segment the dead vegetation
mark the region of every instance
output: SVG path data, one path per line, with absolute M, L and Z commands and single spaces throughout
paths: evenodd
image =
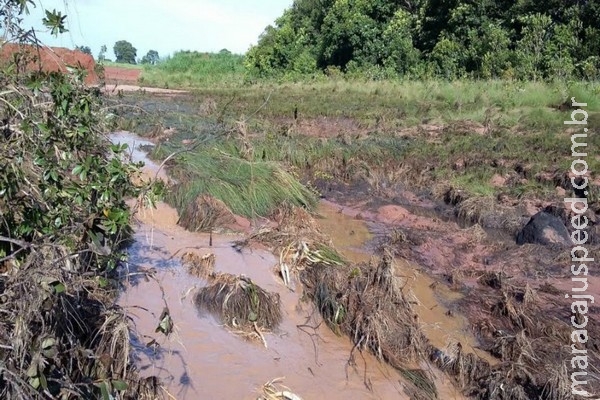
M 141 379 L 130 361 L 130 330 L 125 312 L 114 304 L 115 295 L 113 290 L 105 285 L 111 281 L 99 279 L 92 273 L 76 273 L 85 269 L 80 258 L 71 254 L 63 247 L 51 245 L 39 251 L 34 251 L 18 266 L 14 266 L 2 280 L 0 299 L 0 398 L 7 399 L 48 399 L 94 398 L 99 394 L 112 394 L 120 399 L 152 399 L 163 398 L 158 383 L 154 378 Z
M 332 246 L 329 238 L 320 231 L 316 222 L 310 213 L 305 209 L 284 204 L 273 213 L 270 218 L 276 225 L 272 227 L 263 227 L 246 241 L 240 244 L 244 245 L 251 241 L 257 241 L 271 247 L 275 253 L 279 253 L 278 273 L 286 286 L 293 288 L 292 278 L 297 278 L 299 273 L 309 266 L 318 264 L 330 266 L 341 265 L 345 262 L 339 254 Z
M 306 210 L 290 207 L 281 207 L 273 218 L 278 223 L 276 228 L 264 228 L 251 237 L 280 251 L 280 265 L 285 265 L 300 279 L 307 295 L 314 303 L 327 325 L 339 335 L 344 334 L 349 336 L 358 350 L 366 350 L 395 367 L 407 371 L 414 379 L 407 379 L 409 390 L 424 396 L 419 398 L 436 398 L 435 384 L 425 371 L 407 369 L 405 365 L 423 359 L 427 341 L 421 331 L 412 307 L 395 275 L 393 256 L 387 253 L 378 261 L 354 265 L 347 263 L 333 248 L 330 241 L 318 228 L 316 222 Z
M 193 232 L 205 232 L 210 231 L 217 227 L 224 227 L 235 223 L 235 217 L 229 208 L 221 201 L 213 197 L 206 195 L 201 195 L 197 197 L 196 201 L 190 202 L 181 214 L 178 223 L 180 225 L 186 229 Z
M 396 368 L 402 368 L 407 363 L 417 361 L 425 348 L 426 340 L 419 328 L 416 316 L 395 275 L 393 259 L 390 255 L 384 255 L 380 260 L 351 266 L 331 266 L 316 264 L 302 272 L 301 277 L 309 296 L 313 301 L 330 328 L 339 334 L 344 333 L 349 335 L 358 349 L 367 349 L 379 358 L 388 362 Z
M 302 398 L 295 394 L 288 388 L 282 384 L 284 378 L 275 378 L 264 384 L 261 389 L 261 394 L 256 400 L 302 400 Z
M 568 324 L 555 315 L 540 319 L 545 312 L 538 292 L 528 283 L 519 286 L 512 277 L 503 272 L 485 271 L 469 275 L 478 279 L 480 289 L 467 298 L 476 314 L 466 313 L 476 327 L 483 346 L 499 362 L 492 364 L 470 351 L 466 351 L 459 342 L 451 343 L 443 350 L 431 346 L 421 330 L 417 317 L 394 272 L 394 254 L 389 245 L 404 245 L 412 241 L 404 231 L 397 229 L 392 231 L 391 238 L 380 245 L 381 257 L 368 263 L 351 265 L 341 259 L 331 262 L 314 257 L 301 257 L 296 244 L 301 242 L 308 250 L 328 245 L 327 239 L 317 228 L 309 213 L 290 208 L 279 210 L 276 228 L 264 229 L 253 237 L 281 251 L 283 263 L 290 263 L 302 282 L 307 295 L 313 302 L 327 324 L 335 333 L 349 335 L 357 350 L 367 350 L 399 370 L 406 380 L 406 391 L 413 398 L 437 399 L 437 388 L 428 371 L 406 367 L 422 360 L 428 360 L 451 377 L 459 388 L 468 396 L 482 400 L 534 399 L 557 400 L 569 399 L 570 375 L 566 373 L 570 356 L 570 332 Z M 591 358 L 598 360 L 598 354 L 593 350 Z M 592 387 L 597 388 L 599 381 L 595 378 Z
M 210 312 L 219 317 L 222 323 L 231 329 L 252 332 L 253 330 L 264 329 L 270 330 L 276 328 L 281 321 L 282 317 L 279 295 L 265 291 L 250 279 L 244 276 L 239 276 L 223 273 L 216 273 L 211 276 L 209 285 L 200 289 L 193 300 L 198 308 Z
M 466 394 L 475 398 L 496 400 L 511 399 L 524 400 L 529 399 L 560 400 L 577 398 L 571 394 L 570 362 L 571 358 L 571 337 L 572 327 L 565 321 L 561 319 L 561 312 L 554 313 L 544 308 L 539 295 L 529 284 L 520 286 L 508 279 L 503 273 L 489 273 L 482 276 L 478 281 L 489 289 L 475 292 L 463 302 L 470 304 L 467 313 L 471 320 L 477 319 L 476 325 L 479 337 L 487 351 L 500 362 L 493 366 L 482 360 L 475 360 L 472 355 L 465 354 L 460 347 L 455 347 L 436 357 L 436 365 L 453 377 Z M 600 360 L 595 344 L 591 343 L 587 347 L 590 366 Z M 600 387 L 597 371 L 593 371 L 589 377 L 591 388 L 597 391 Z M 597 324 L 590 319 L 589 329 L 597 332 Z M 562 308 L 556 305 L 557 311 Z
M 183 266 L 186 267 L 189 274 L 208 281 L 209 278 L 214 272 L 216 258 L 213 253 L 208 253 L 202 256 L 201 256 L 194 252 L 186 252 L 181 258 Z

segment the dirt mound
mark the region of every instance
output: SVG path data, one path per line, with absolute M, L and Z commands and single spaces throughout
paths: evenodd
M 210 231 L 217 227 L 223 227 L 235 224 L 236 220 L 233 214 L 226 204 L 219 200 L 210 196 L 202 195 L 197 198 L 195 202 L 190 203 L 184 210 L 178 222 L 178 224 L 191 231 L 201 232 L 202 231 Z
M 47 72 L 67 72 L 69 67 L 74 67 L 83 68 L 87 73 L 85 79 L 85 83 L 91 85 L 99 83 L 99 78 L 96 72 L 96 65 L 92 56 L 81 52 L 60 47 L 37 47 L 30 45 L 23 45 L 19 44 L 5 43 L 0 48 L 0 65 L 18 58 L 18 66 L 24 70 L 31 71 L 41 70 Z
M 104 66 L 105 82 L 108 84 L 137 84 L 139 78 L 141 74 L 141 70 L 133 68 L 123 68 L 111 66 Z

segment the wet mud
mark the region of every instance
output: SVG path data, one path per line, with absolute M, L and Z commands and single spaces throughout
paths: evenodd
M 177 225 L 177 212 L 163 203 L 155 210 L 141 210 L 134 243 L 130 251 L 131 280 L 123 294 L 122 303 L 130 308 L 143 342 L 138 343 L 138 364 L 144 371 L 162 378 L 168 391 L 177 398 L 255 398 L 262 384 L 277 377 L 285 377 L 284 384 L 303 398 L 409 398 L 404 392 L 403 378 L 398 372 L 367 354 L 352 353 L 353 345 L 347 338 L 336 336 L 323 324 L 310 303 L 302 301 L 301 294 L 287 289 L 275 272 L 278 260 L 264 248 L 237 248 L 234 243 L 244 235 L 213 235 L 189 233 Z M 485 308 L 505 291 L 482 283 L 482 278 L 491 274 L 506 274 L 509 288 L 533 288 L 538 296 L 540 310 L 557 321 L 566 321 L 570 316 L 561 312 L 569 307 L 562 294 L 570 290 L 569 261 L 567 250 L 533 245 L 517 246 L 506 233 L 460 223 L 443 208 L 428 199 L 403 191 L 393 202 L 367 200 L 321 201 L 317 219 L 322 231 L 330 237 L 335 247 L 351 262 L 368 261 L 384 242 L 394 249 L 396 258 L 396 277 L 402 281 L 417 314 L 423 332 L 433 346 L 443 350 L 451 343 L 460 342 L 465 353 L 473 353 L 495 367 L 502 361 L 483 350 L 487 345 L 477 326 L 480 321 L 490 319 L 490 311 Z M 192 303 L 194 291 L 206 283 L 201 279 L 189 276 L 179 259 L 188 250 L 201 256 L 213 252 L 216 257 L 216 271 L 248 276 L 263 288 L 280 294 L 283 307 L 283 322 L 277 330 L 265 335 L 268 347 L 244 339 L 228 331 L 211 316 L 201 314 Z M 436 377 L 439 399 L 465 399 L 443 373 L 427 364 L 411 366 L 429 371 Z M 168 339 L 154 331 L 166 302 L 175 323 L 175 334 Z M 598 279 L 590 277 L 590 293 L 600 297 Z M 137 273 L 141 269 L 155 271 L 155 279 L 143 280 Z M 144 160 L 150 174 L 158 167 Z M 591 329 L 596 332 L 595 320 Z

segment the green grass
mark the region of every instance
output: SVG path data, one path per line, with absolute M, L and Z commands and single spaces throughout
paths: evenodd
M 403 179 L 412 186 L 431 187 L 438 183 L 450 183 L 472 195 L 493 196 L 501 192 L 518 197 L 532 195 L 547 196 L 553 193 L 553 182 L 541 183 L 534 180 L 537 173 L 558 174 L 567 171 L 571 164 L 570 138 L 563 121 L 569 120 L 571 111 L 560 111 L 556 108 L 572 97 L 588 104 L 590 134 L 588 140 L 588 150 L 600 146 L 599 130 L 600 124 L 600 84 L 596 82 L 558 82 L 474 81 L 378 82 L 330 80 L 296 83 L 262 83 L 240 87 L 217 85 L 196 89 L 188 100 L 191 110 L 197 109 L 203 101 L 209 100 L 217 105 L 213 115 L 193 116 L 188 111 L 179 121 L 187 121 L 181 139 L 193 139 L 195 135 L 205 135 L 192 120 L 225 122 L 213 125 L 236 132 L 235 121 L 246 119 L 256 162 L 273 162 L 285 165 L 306 179 L 321 178 L 347 182 L 362 178 L 378 183 L 390 179 Z M 490 184 L 493 175 L 514 176 L 518 164 L 527 166 L 527 181 L 513 178 L 511 186 L 499 188 Z M 213 138 L 219 147 L 230 154 L 237 154 L 234 142 Z M 324 122 L 320 130 L 307 135 L 303 127 L 313 121 Z M 591 171 L 600 171 L 600 161 L 595 157 L 587 157 Z M 349 121 L 347 132 L 339 128 L 334 135 L 331 131 Z M 297 107 L 298 120 L 294 122 L 294 112 Z M 403 176 L 393 174 L 402 168 Z
M 140 69 L 144 68 L 144 66 L 140 64 L 119 63 L 111 61 L 104 61 L 99 64 L 101 64 L 105 66 L 116 67 L 130 69 Z
M 149 65 L 145 67 L 141 77 L 143 84 L 147 86 L 176 88 L 174 87 L 185 88 L 202 87 L 212 85 L 240 85 L 244 82 L 245 71 L 243 63 L 243 56 L 226 52 L 214 53 L 204 53 L 185 51 L 181 51 L 168 58 L 157 65 Z
M 503 125 L 514 126 L 520 124 L 526 127 L 536 127 L 549 124 L 560 127 L 566 114 L 552 109 L 572 97 L 571 93 L 577 93 L 577 101 L 588 101 L 587 112 L 600 112 L 600 83 L 555 83 L 490 81 L 424 82 L 408 81 L 368 82 L 339 80 L 282 84 L 266 83 L 237 87 L 216 84 L 209 87 L 196 88 L 195 93 L 200 97 L 209 97 L 215 100 L 225 114 L 233 118 L 252 114 L 268 99 L 267 103 L 256 115 L 257 119 L 292 118 L 297 107 L 299 118 L 335 117 L 352 119 L 369 128 L 381 128 L 390 130 L 424 124 L 440 124 L 456 121 L 470 120 L 483 124 L 490 119 Z
M 261 161 L 248 161 L 226 152 L 221 149 L 204 147 L 198 150 L 186 153 L 176 158 L 175 166 L 171 168 L 170 173 L 179 183 L 166 199 L 181 212 L 201 194 L 207 194 L 224 202 L 234 213 L 248 217 L 266 216 L 283 203 L 312 208 L 316 203 L 315 195 L 305 187 L 293 176 L 276 163 Z M 154 156 L 163 159 L 172 149 L 161 147 L 155 151 Z

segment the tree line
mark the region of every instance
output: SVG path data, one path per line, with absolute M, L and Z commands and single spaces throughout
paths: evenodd
M 250 49 L 246 57 L 246 67 L 258 76 L 271 76 L 289 73 L 295 74 L 350 72 L 360 72 L 373 78 L 396 77 L 440 77 L 451 79 L 466 77 L 481 78 L 560 79 L 570 78 L 597 79 L 600 62 L 600 0 L 406 0 L 295 0 L 292 6 L 279 17 L 273 26 L 268 26 L 260 37 L 257 45 Z
M 137 59 L 137 49 L 129 42 L 125 40 L 119 40 L 114 44 L 113 49 L 115 56 L 115 60 L 117 63 L 136 64 L 138 63 L 143 64 L 149 64 L 156 65 L 160 60 L 159 53 L 155 50 L 149 50 L 147 54 L 140 59 Z M 108 50 L 106 45 L 102 45 L 96 61 L 107 61 L 106 54 Z M 75 49 L 89 55 L 93 55 L 89 46 L 76 46 Z

